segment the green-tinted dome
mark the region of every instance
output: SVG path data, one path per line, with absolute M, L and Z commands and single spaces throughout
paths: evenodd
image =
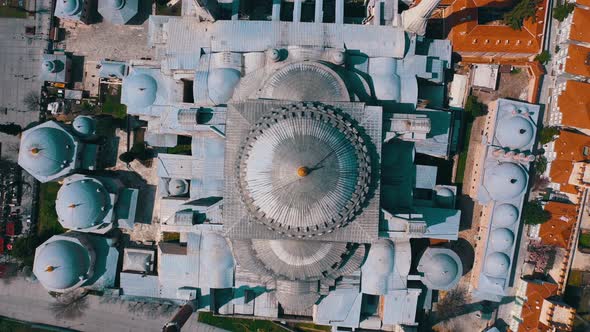
M 113 8 L 117 9 L 121 9 L 125 4 L 125 0 L 108 0 L 108 4 Z
M 85 116 L 79 116 L 74 119 L 72 126 L 76 132 L 80 133 L 80 134 L 85 136 L 92 135 L 95 133 L 95 121 L 91 117 Z
M 63 290 L 74 286 L 87 277 L 91 262 L 88 250 L 77 243 L 65 240 L 58 240 L 49 243 L 38 248 L 38 255 L 36 256 L 33 269 L 34 273 L 44 287 L 51 289 Z
M 26 170 L 34 175 L 45 176 L 51 176 L 58 173 L 63 169 L 67 167 L 73 162 L 75 150 L 75 144 L 71 136 L 63 130 L 47 127 L 34 129 L 25 135 L 21 144 L 21 150 L 19 158 L 19 164 Z
M 153 77 L 146 74 L 134 74 L 123 81 L 123 89 L 127 96 L 128 106 L 142 108 L 150 106 L 155 102 L 158 86 L 156 81 Z
M 63 227 L 69 229 L 82 229 L 89 228 L 101 223 L 111 208 L 109 194 L 101 183 L 94 179 L 87 178 L 64 184 L 60 189 L 57 196 L 56 205 L 56 209 L 59 220 Z
M 80 1 L 81 0 L 60 0 L 58 1 L 62 1 L 62 6 L 64 13 L 65 13 L 69 15 L 75 15 L 79 11 L 81 6 Z

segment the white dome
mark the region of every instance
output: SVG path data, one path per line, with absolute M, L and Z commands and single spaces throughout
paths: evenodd
M 228 102 L 232 98 L 235 88 L 240 80 L 240 73 L 238 70 L 229 68 L 217 68 L 210 71 L 208 75 L 208 83 L 207 81 L 209 98 L 215 105 L 224 104 Z M 198 88 L 196 84 L 194 88 Z
M 73 127 L 75 131 L 84 136 L 94 135 L 95 131 L 95 120 L 88 116 L 79 116 L 74 119 L 72 126 Z
M 459 280 L 462 274 L 462 266 L 458 255 L 449 249 L 439 248 L 428 248 L 420 260 L 417 268 L 419 272 L 423 273 L 422 282 L 429 288 L 439 290 L 447 290 L 455 286 Z
M 386 275 L 390 274 L 393 270 L 395 257 L 394 251 L 394 247 L 390 240 L 383 239 L 371 245 L 367 258 L 363 266 L 363 272 L 381 275 Z
M 507 147 L 511 149 L 520 149 L 530 144 L 534 140 L 535 131 L 532 122 L 523 116 L 519 115 L 515 115 L 513 116 L 506 117 L 499 119 L 496 131 L 496 138 L 502 147 Z
M 516 164 L 504 162 L 486 169 L 484 177 L 484 186 L 494 200 L 509 200 L 514 198 L 523 193 L 527 186 L 527 175 L 522 167 Z
M 127 100 L 128 106 L 142 108 L 148 107 L 154 103 L 157 95 L 158 85 L 156 81 L 151 75 L 143 74 L 134 74 L 124 79 L 122 88 L 126 96 L 128 96 Z
M 491 232 L 490 239 L 491 244 L 494 250 L 499 251 L 505 251 L 509 249 L 513 246 L 514 240 L 514 233 L 510 229 L 504 228 L 497 228 Z
M 72 16 L 76 14 L 77 14 L 81 7 L 80 0 L 58 0 L 62 2 L 62 8 L 64 12 L 68 15 Z
M 510 204 L 501 204 L 496 206 L 493 213 L 493 225 L 499 227 L 508 227 L 512 225 L 518 221 L 519 215 L 519 211 L 514 205 Z
M 90 269 L 91 259 L 88 250 L 76 242 L 65 240 L 58 240 L 42 245 L 37 249 L 38 253 L 35 258 L 33 270 L 35 275 L 44 287 L 51 290 L 64 290 L 74 286 L 86 279 Z
M 485 273 L 491 276 L 496 277 L 501 277 L 505 276 L 510 268 L 510 258 L 505 254 L 501 252 L 494 252 L 487 256 L 485 260 Z
M 186 194 L 188 191 L 188 185 L 186 181 L 181 179 L 171 179 L 169 183 L 168 184 L 168 191 L 171 196 L 178 196 Z
M 324 234 L 351 221 L 360 210 L 367 194 L 370 178 L 370 159 L 363 139 L 353 125 L 333 109 L 334 113 L 319 109 L 310 104 L 302 104 L 277 109 L 254 125 L 250 134 L 245 141 L 238 162 L 239 189 L 245 203 L 253 219 L 282 234 L 297 237 L 307 237 Z
M 44 176 L 52 176 L 58 174 L 65 168 L 70 166 L 74 161 L 76 144 L 70 134 L 64 130 L 51 127 L 43 127 L 39 128 L 34 128 L 25 133 L 21 141 L 21 147 L 19 155 L 19 165 L 33 175 Z

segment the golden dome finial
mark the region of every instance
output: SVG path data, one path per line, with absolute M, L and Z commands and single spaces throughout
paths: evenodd
M 302 166 L 297 169 L 297 175 L 300 177 L 304 177 L 308 175 L 310 170 L 309 169 L 308 167 Z
M 30 150 L 33 155 L 37 155 L 40 151 L 40 149 L 36 147 L 35 147 Z
M 50 265 L 46 267 L 45 272 L 53 272 L 55 269 L 55 267 L 54 267 Z

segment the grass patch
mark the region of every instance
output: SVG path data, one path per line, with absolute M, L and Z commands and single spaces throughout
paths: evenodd
M 162 239 L 163 242 L 179 242 L 180 240 L 180 233 L 176 232 L 163 232 Z
M 578 287 L 582 285 L 583 277 L 583 271 L 577 270 L 571 270 L 569 274 L 569 277 L 567 282 L 568 286 L 573 286 Z
M 468 122 L 465 129 L 463 141 L 463 147 L 462 151 L 459 155 L 456 174 L 455 183 L 463 183 L 465 173 L 466 163 L 467 158 L 468 154 L 470 138 L 473 122 Z
M 3 6 L 0 6 L 0 17 L 9 18 L 27 18 L 27 13 L 24 11 L 16 8 L 12 8 Z
M 295 327 L 296 331 L 313 332 L 328 332 L 332 331 L 331 327 L 330 326 L 326 326 L 318 325 L 311 323 L 298 323 L 293 326 Z
M 40 207 L 37 233 L 38 235 L 51 233 L 52 234 L 60 234 L 65 231 L 59 222 L 55 208 L 55 203 L 60 185 L 55 182 L 48 182 L 40 185 Z
M 109 114 L 115 118 L 121 119 L 126 117 L 127 113 L 126 106 L 120 103 L 120 95 L 115 95 L 105 94 L 105 100 L 102 106 L 102 112 Z
M 590 233 L 581 233 L 579 237 L 579 242 L 578 244 L 580 248 L 585 249 L 590 249 Z
M 214 316 L 211 312 L 199 312 L 198 321 L 210 325 L 230 331 L 259 332 L 259 331 L 270 332 L 286 332 L 287 330 L 276 324 L 271 321 L 266 320 L 248 319 L 237 318 L 219 317 Z
M 174 147 L 168 148 L 167 149 L 167 153 L 172 154 L 191 155 L 191 145 L 189 144 L 179 144 Z

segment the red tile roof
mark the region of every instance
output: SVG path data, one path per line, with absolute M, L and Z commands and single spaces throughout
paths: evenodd
M 545 210 L 551 213 L 551 219 L 540 226 L 539 235 L 542 243 L 549 245 L 554 245 L 565 249 L 569 248 L 571 236 L 573 231 L 573 228 L 576 222 L 578 213 L 577 209 L 577 205 L 551 201 L 545 205 Z
M 583 152 L 585 147 L 590 147 L 590 136 L 573 132 L 562 130 L 554 143 L 554 151 L 556 154 L 556 158 L 551 164 L 550 175 L 552 182 L 560 184 L 562 192 L 577 194 L 578 192 L 575 186 L 568 184 L 573 168 L 573 164 L 590 158 L 590 156 L 584 156 Z
M 562 125 L 575 128 L 586 128 L 590 129 L 590 92 L 590 84 L 578 81 L 568 80 L 566 83 L 565 89 L 558 98 L 557 104 L 562 114 Z
M 526 294 L 527 300 L 523 306 L 521 314 L 522 321 L 518 330 L 520 332 L 543 332 L 548 331 L 551 329 L 539 321 L 542 307 L 544 299 L 557 295 L 558 285 L 545 282 L 529 282 L 527 285 L 527 290 Z
M 590 11 L 583 9 L 579 7 L 575 7 L 573 14 L 573 18 L 571 26 L 570 31 L 569 39 L 582 42 L 590 42 L 590 31 L 588 28 L 590 25 Z
M 569 44 L 568 47 L 568 52 L 567 59 L 565 63 L 565 67 L 563 70 L 568 73 L 574 75 L 581 75 L 586 77 L 590 77 L 590 63 L 588 63 L 590 56 L 590 48 L 584 47 L 579 45 Z
M 478 24 L 478 7 L 506 7 L 513 4 L 513 0 L 454 0 L 445 10 L 445 26 L 450 27 L 447 38 L 452 42 L 454 51 L 459 53 L 466 52 L 482 52 L 512 54 L 525 54 L 524 58 L 536 54 L 540 51 L 542 44 L 542 38 L 547 0 L 540 1 L 536 15 L 536 19 L 529 19 L 525 21 L 521 30 L 514 30 L 508 26 L 487 24 L 483 25 Z

